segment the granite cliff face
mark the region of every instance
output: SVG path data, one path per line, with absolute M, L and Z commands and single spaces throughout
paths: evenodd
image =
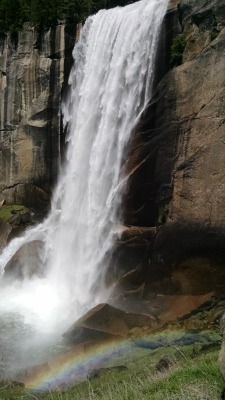
M 0 39 L 0 134 L 1 138 L 0 155 L 0 200 L 5 200 L 6 203 L 25 204 L 34 208 L 44 209 L 48 206 L 51 189 L 56 177 L 60 158 L 61 136 L 61 120 L 59 108 L 61 97 L 62 88 L 67 79 L 71 64 L 71 55 L 74 44 L 75 27 L 69 27 L 62 24 L 40 34 L 26 23 L 23 30 L 18 34 L 18 38 L 11 39 L 9 35 Z
M 160 51 L 165 53 L 164 66 L 158 65 L 159 76 L 154 95 L 137 126 L 130 145 L 130 154 L 127 166 L 127 174 L 129 178 L 129 188 L 126 195 L 124 208 L 127 224 L 141 226 L 158 226 L 156 237 L 152 252 L 153 268 L 149 275 L 150 287 L 154 279 L 159 280 L 161 292 L 165 291 L 189 294 L 205 293 L 211 291 L 224 293 L 225 283 L 224 263 L 225 257 L 224 245 L 225 233 L 224 203 L 225 179 L 225 154 L 224 150 L 225 136 L 225 103 L 224 99 L 225 87 L 224 67 L 225 63 L 225 6 L 222 0 L 205 0 L 198 2 L 191 0 L 171 1 L 165 20 L 163 38 Z M 182 41 L 182 53 L 179 62 L 172 63 L 178 40 Z M 162 275 L 165 282 L 163 289 Z M 140 256 L 137 262 L 142 262 Z
M 147 196 L 149 214 L 148 219 L 150 224 L 156 223 L 160 212 L 159 208 L 170 203 L 169 216 L 171 221 L 186 221 L 213 226 L 224 225 L 221 207 L 223 203 L 224 183 L 224 158 L 223 143 L 225 106 L 224 105 L 224 55 L 223 51 L 225 36 L 224 23 L 225 25 L 224 6 L 223 1 L 206 1 L 201 4 L 189 0 L 180 2 L 169 10 L 165 23 L 172 24 L 171 32 L 174 39 L 182 31 L 184 35 L 185 47 L 182 59 L 182 64 L 169 70 L 160 82 L 156 89 L 155 94 L 143 116 L 140 125 L 144 126 L 145 131 L 140 138 L 139 130 L 134 140 L 138 139 L 148 146 L 148 151 L 144 149 L 148 157 L 149 162 L 154 164 L 152 169 L 148 168 L 152 176 L 151 185 L 151 195 Z M 133 223 L 147 216 L 146 212 L 142 210 L 134 218 Z M 133 154 L 139 155 L 134 147 Z

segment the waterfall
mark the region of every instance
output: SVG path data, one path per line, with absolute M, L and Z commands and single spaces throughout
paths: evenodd
M 37 331 L 61 333 L 84 312 L 96 304 L 106 300 L 109 293 L 105 283 L 105 274 L 109 267 L 111 250 L 115 240 L 115 227 L 121 223 L 120 203 L 123 190 L 121 167 L 130 134 L 141 111 L 151 96 L 153 81 L 155 56 L 161 23 L 167 7 L 167 0 L 142 0 L 130 5 L 109 10 L 102 10 L 95 15 L 88 18 L 82 30 L 81 37 L 73 51 L 74 63 L 69 82 L 70 86 L 69 95 L 62 105 L 64 123 L 68 129 L 68 144 L 67 161 L 60 175 L 59 181 L 53 196 L 51 212 L 43 223 L 27 231 L 24 237 L 13 240 L 0 256 L 0 262 L 2 270 L 9 259 L 24 243 L 34 240 L 40 240 L 45 243 L 43 256 L 44 277 L 37 277 L 8 285 L 3 283 L 0 294 L 0 313 L 19 313 L 28 325 L 36 326 Z

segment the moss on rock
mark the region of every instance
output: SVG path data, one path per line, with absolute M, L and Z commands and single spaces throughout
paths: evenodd
M 26 207 L 22 205 L 5 205 L 0 208 L 0 219 L 5 221 L 10 222 L 14 216 L 20 214 L 21 216 L 29 212 L 30 210 Z

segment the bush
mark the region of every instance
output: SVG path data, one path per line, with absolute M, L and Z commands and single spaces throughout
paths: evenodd
M 165 204 L 164 206 L 160 208 L 158 219 L 158 225 L 161 225 L 165 223 L 167 219 L 167 217 L 169 213 L 169 204 Z
M 174 38 L 173 43 L 171 49 L 171 58 L 170 63 L 172 67 L 182 64 L 183 53 L 186 46 L 185 35 L 183 34 L 179 34 Z
M 64 20 L 70 22 L 79 22 L 85 20 L 89 15 L 97 12 L 102 8 L 111 8 L 119 5 L 122 6 L 135 2 L 135 0 L 59 0 L 0 0 L 0 32 L 4 33 L 8 31 L 14 33 L 21 29 L 24 22 L 29 22 L 41 29 L 50 27 L 56 25 L 59 20 Z

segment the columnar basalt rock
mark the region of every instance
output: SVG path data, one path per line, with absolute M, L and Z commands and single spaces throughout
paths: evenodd
M 23 30 L 18 33 L 18 38 L 12 38 L 8 35 L 0 40 L 1 53 L 0 58 L 0 132 L 0 199 L 4 199 L 6 203 L 24 204 L 37 208 L 45 209 L 48 204 L 51 189 L 56 177 L 60 160 L 60 132 L 61 128 L 60 105 L 62 88 L 67 79 L 72 59 L 71 55 L 75 37 L 75 26 L 70 29 L 63 24 L 46 31 L 38 32 L 28 24 L 25 24 Z

